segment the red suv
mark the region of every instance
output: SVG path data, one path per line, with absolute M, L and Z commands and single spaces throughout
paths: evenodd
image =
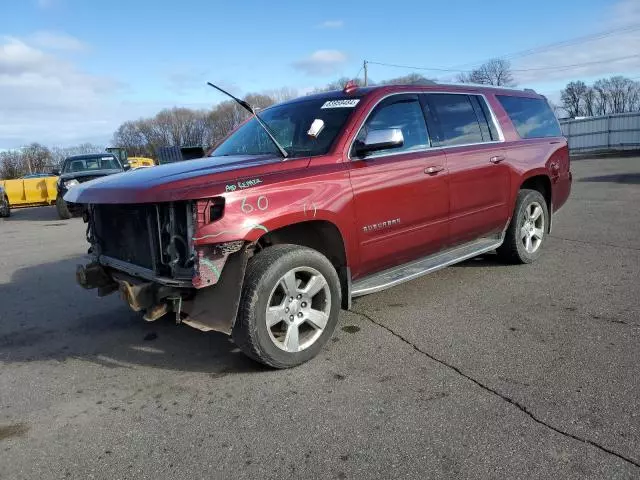
M 529 90 L 437 85 L 353 88 L 299 98 L 261 111 L 235 130 L 208 157 L 106 177 L 72 188 L 64 200 L 84 205 L 92 262 L 78 267 L 77 280 L 84 288 L 96 288 L 101 296 L 119 289 L 129 305 L 151 322 L 170 312 L 177 321 L 204 330 L 225 331 L 250 357 L 276 368 L 292 367 L 313 357 L 333 334 L 340 308 L 349 308 L 352 298 L 390 287 L 494 249 L 508 263 L 531 263 L 540 256 L 554 214 L 570 196 L 571 176 L 567 143 L 545 98 Z

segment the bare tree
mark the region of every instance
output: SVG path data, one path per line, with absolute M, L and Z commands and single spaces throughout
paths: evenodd
M 282 87 L 282 88 L 264 91 L 263 94 L 272 99 L 274 103 L 279 103 L 293 99 L 299 96 L 298 92 L 295 88 L 287 87 Z
M 69 147 L 54 147 L 50 148 L 51 156 L 51 161 L 53 165 L 60 165 L 64 159 L 70 156 L 104 152 L 105 148 L 104 146 L 87 143 L 83 143 L 78 145 Z
M 584 115 L 589 116 L 594 116 L 595 114 L 596 92 L 594 88 L 588 87 L 585 91 L 583 95 L 584 105 Z
M 380 82 L 380 84 L 387 85 L 427 85 L 435 83 L 434 80 L 427 78 L 420 74 L 416 73 L 412 73 L 407 75 L 390 79 Z
M 0 179 L 12 179 L 20 177 L 23 174 L 21 158 L 21 153 L 17 150 L 0 152 Z
M 584 109 L 583 111 L 584 96 L 587 91 L 587 87 L 585 83 L 581 81 L 575 81 L 569 83 L 561 93 L 561 100 L 564 108 L 571 118 L 583 115 Z
M 640 83 L 622 76 L 612 76 L 614 77 L 600 79 L 595 82 L 592 87 L 588 87 L 584 82 L 580 81 L 569 82 L 561 94 L 563 106 L 572 117 L 583 115 L 587 116 L 612 114 L 640 111 Z
M 46 173 L 52 162 L 51 153 L 48 148 L 38 143 L 32 143 L 32 144 L 13 150 L 0 153 L 0 177 L 7 179 L 16 178 L 29 174 L 36 173 Z
M 499 86 L 515 86 L 516 84 L 512 75 L 510 61 L 497 58 L 490 60 L 479 67 L 467 73 L 462 73 L 457 76 L 457 80 L 462 83 L 472 83 Z
M 329 91 L 338 90 L 342 90 L 349 81 L 353 81 L 357 86 L 364 86 L 364 80 L 360 78 L 353 79 L 346 77 L 342 77 L 332 82 L 331 82 L 323 87 L 316 88 L 312 93 L 319 93 Z M 367 84 L 370 86 L 375 85 L 375 82 L 369 79 Z

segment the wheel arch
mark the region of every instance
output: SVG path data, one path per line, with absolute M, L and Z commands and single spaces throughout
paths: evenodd
M 341 283 L 342 299 L 342 307 L 347 309 L 350 296 L 350 276 L 346 246 L 343 236 L 337 225 L 327 220 L 317 219 L 298 222 L 275 229 L 263 234 L 256 242 L 259 248 L 267 248 L 272 245 L 285 244 L 291 244 L 303 246 L 316 250 L 328 258 L 335 268 Z
M 518 190 L 527 189 L 538 191 L 544 197 L 549 213 L 550 218 L 553 210 L 552 201 L 552 185 L 550 177 L 546 174 L 535 174 L 535 173 L 523 180 Z M 550 226 L 549 224 L 546 229 L 549 230 Z

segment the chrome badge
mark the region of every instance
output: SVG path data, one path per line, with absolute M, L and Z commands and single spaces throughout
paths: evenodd
M 401 219 L 400 218 L 396 218 L 396 219 L 389 220 L 375 224 L 367 225 L 363 227 L 363 232 L 370 232 L 379 230 L 390 227 L 394 225 L 397 225 L 401 223 Z

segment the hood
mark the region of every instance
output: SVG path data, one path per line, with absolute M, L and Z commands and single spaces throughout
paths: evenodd
M 75 172 L 70 172 L 62 174 L 58 177 L 63 181 L 72 179 L 76 179 L 80 181 L 87 181 L 90 179 L 120 173 L 124 170 L 118 169 L 104 169 L 102 170 L 91 170 Z
M 281 157 L 268 155 L 252 156 L 239 156 L 210 157 L 173 163 L 116 174 L 97 179 L 89 183 L 72 187 L 64 197 L 66 201 L 77 203 L 151 203 L 204 198 L 222 193 L 229 182 L 241 178 L 246 178 L 307 166 L 309 159 L 296 159 L 283 162 Z

